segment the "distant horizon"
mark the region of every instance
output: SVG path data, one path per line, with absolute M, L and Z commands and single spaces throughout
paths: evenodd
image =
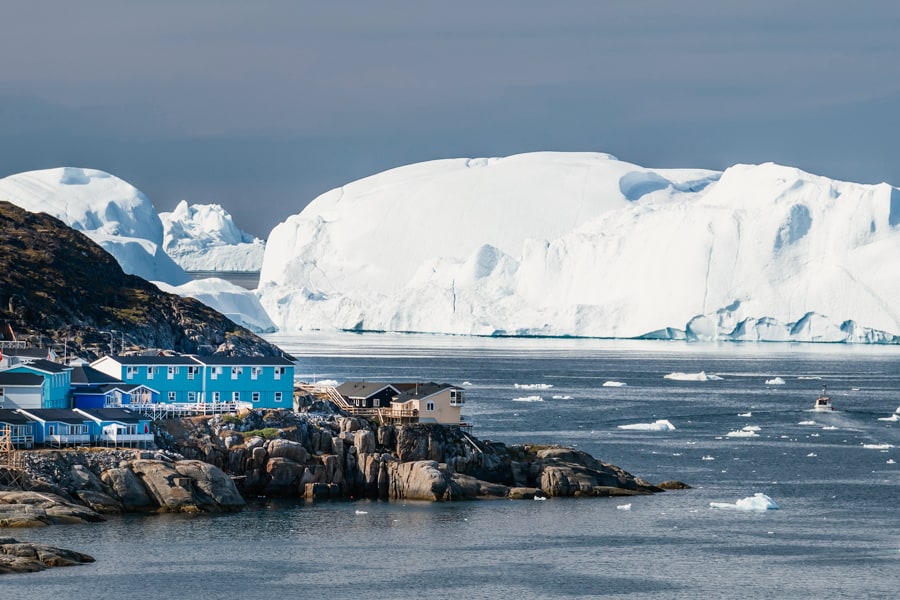
M 861 6 L 802 0 L 735 5 L 696 0 L 674 4 L 661 0 L 614 6 L 583 0 L 556 5 L 530 0 L 425 5 L 404 0 L 341 7 L 302 0 L 267 0 L 262 6 L 201 0 L 189 3 L 48 2 L 18 3 L 7 11 L 12 26 L 0 40 L 0 52 L 7 57 L 0 94 L 1 177 L 29 171 L 68 166 L 104 170 L 144 191 L 159 212 L 170 212 L 178 202 L 222 205 L 240 228 L 263 239 L 279 223 L 328 190 L 392 168 L 436 159 L 505 156 L 537 151 L 604 152 L 645 167 L 723 170 L 733 164 L 777 163 L 846 182 L 900 185 L 900 152 L 891 135 L 900 123 L 900 81 L 893 77 L 900 54 L 900 4 L 876 0 Z

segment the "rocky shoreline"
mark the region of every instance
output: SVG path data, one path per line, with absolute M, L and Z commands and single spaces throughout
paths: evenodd
M 556 446 L 508 445 L 479 439 L 456 427 L 425 424 L 379 425 L 337 413 L 311 400 L 305 413 L 272 410 L 166 420 L 154 424 L 157 450 L 88 448 L 19 451 L 25 469 L 13 471 L 0 465 L 0 527 L 27 527 L 104 521 L 104 515 L 132 512 L 225 512 L 241 510 L 245 497 L 283 497 L 311 500 L 362 499 L 439 501 L 565 497 L 634 496 L 690 487 L 677 481 L 652 484 L 576 449 Z

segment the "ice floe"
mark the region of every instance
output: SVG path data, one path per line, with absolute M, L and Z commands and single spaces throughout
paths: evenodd
M 758 432 L 761 428 L 757 426 L 747 426 L 740 430 L 732 431 L 725 435 L 728 437 L 758 437 Z
M 605 381 L 602 385 L 602 387 L 623 387 L 628 385 L 624 382 L 609 380 L 610 381 Z
M 750 417 L 752 416 L 752 412 L 748 412 L 744 413 L 738 413 L 738 415 L 736 416 L 743 417 Z
M 652 423 L 641 423 L 622 425 L 617 426 L 619 429 L 640 431 L 650 431 L 654 432 L 671 431 L 676 429 L 674 425 L 669 421 L 664 419 L 662 420 L 658 420 Z
M 554 395 L 553 394 L 552 399 L 559 400 L 569 400 L 573 398 L 571 395 Z
M 879 418 L 878 420 L 883 421 L 892 422 L 896 422 L 900 421 L 900 414 L 895 413 L 891 415 L 892 416 Z
M 554 386 L 551 384 L 542 384 L 544 383 L 536 384 L 521 384 L 517 383 L 513 385 L 515 389 L 534 390 L 544 390 L 552 388 Z
M 629 503 L 627 504 L 619 505 L 616 507 L 618 511 L 619 510 L 626 511 L 630 511 L 633 504 Z
M 714 502 L 710 502 L 710 508 L 721 509 L 727 509 L 749 511 L 762 511 L 778 509 L 780 508 L 771 498 L 764 494 L 757 492 L 753 496 L 744 498 L 739 500 L 734 503 Z
M 810 426 L 814 426 L 818 424 L 815 421 L 811 420 L 806 420 L 799 422 L 798 425 Z
M 529 396 L 514 398 L 513 397 L 513 401 L 518 402 L 544 402 L 543 397 L 539 395 L 533 395 Z
M 780 377 L 774 377 L 776 378 L 766 380 L 765 383 L 767 385 L 783 385 L 786 383 L 784 379 Z
M 707 461 L 712 461 L 716 459 L 713 456 L 709 455 L 704 455 L 702 458 L 702 460 Z
M 885 451 L 894 448 L 894 446 L 890 444 L 863 444 L 862 448 L 866 449 L 879 450 Z
M 692 373 L 674 372 L 664 375 L 665 379 L 680 381 L 705 381 L 722 380 L 722 377 L 712 374 L 708 374 L 704 371 L 697 373 Z

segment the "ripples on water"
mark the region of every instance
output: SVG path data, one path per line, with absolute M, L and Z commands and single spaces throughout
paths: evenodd
M 99 559 L 92 565 L 0 579 L 0 597 L 183 598 L 257 597 L 418 598 L 436 595 L 469 598 L 682 597 L 749 598 L 894 597 L 900 583 L 900 523 L 897 488 L 898 424 L 879 420 L 900 406 L 899 349 L 838 346 L 727 345 L 711 347 L 674 343 L 346 335 L 270 338 L 300 359 L 298 371 L 306 379 L 435 380 L 467 385 L 466 417 L 475 423 L 476 436 L 506 442 L 556 443 L 575 446 L 649 480 L 681 479 L 696 489 L 628 499 L 553 499 L 546 501 L 488 501 L 445 504 L 382 502 L 330 503 L 254 502 L 241 514 L 193 517 L 176 515 L 113 518 L 106 524 L 12 532 L 16 537 L 84 551 Z M 761 513 L 710 509 L 710 502 L 731 502 L 762 491 L 782 508 Z M 828 415 L 808 410 L 824 382 L 838 411 Z M 625 431 L 617 426 L 664 420 L 676 426 L 672 431 Z M 722 376 L 712 382 L 664 380 L 668 372 L 700 373 Z M 747 426 L 759 427 L 756 437 L 727 437 Z M 518 402 L 514 399 L 536 395 L 543 401 Z M 785 385 L 766 385 L 775 376 L 785 380 Z M 603 387 L 605 381 L 624 382 L 624 387 Z M 627 501 L 632 510 L 616 509 Z

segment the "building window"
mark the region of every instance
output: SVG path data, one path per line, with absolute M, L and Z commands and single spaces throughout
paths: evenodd
M 373 403 L 373 407 L 378 408 L 380 407 L 380 398 L 374 398 Z
M 220 392 L 216 391 L 214 392 L 212 392 L 212 401 L 215 402 L 219 402 L 220 400 Z
M 252 392 L 252 401 L 256 403 L 258 403 L 260 400 L 260 392 Z
M 434 411 L 434 402 L 427 402 L 426 405 L 426 411 Z
M 132 379 L 136 376 L 138 369 L 138 367 L 134 366 L 127 366 L 126 369 L 126 378 L 128 379 Z
M 5 401 L 5 397 L 4 390 L 3 388 L 0 388 L 0 404 L 1 404 Z
M 188 392 L 187 395 L 188 402 L 193 403 L 195 403 L 197 394 L 196 392 Z
M 278 403 L 282 402 L 282 392 L 275 392 L 274 395 L 274 401 Z
M 238 391 L 233 391 L 232 394 L 232 401 L 235 402 L 239 402 L 240 400 L 240 392 Z
M 251 379 L 253 380 L 257 380 L 262 371 L 262 367 L 252 367 L 251 370 Z
M 195 377 L 198 371 L 199 367 L 195 366 L 188 366 L 187 369 L 187 376 L 188 380 L 193 380 Z
M 174 377 L 178 372 L 178 367 L 176 366 L 169 366 L 167 370 L 168 378 L 169 380 L 174 379 Z
M 222 368 L 218 367 L 212 367 L 210 376 L 212 380 L 216 380 Z
M 239 376 L 243 373 L 243 368 L 241 367 L 232 367 L 231 370 L 231 379 L 233 380 L 237 380 Z
M 176 400 L 176 392 L 174 391 L 169 391 L 168 394 L 168 401 L 171 402 L 175 402 Z
M 285 367 L 275 367 L 274 370 L 274 379 L 276 380 L 280 380 L 283 374 L 284 376 L 285 372 Z
M 450 402 L 451 406 L 461 405 L 465 402 L 464 397 L 463 390 L 450 389 Z
M 154 373 L 156 369 L 156 368 L 152 366 L 148 366 L 150 367 L 147 367 L 147 379 L 151 381 L 154 377 Z

